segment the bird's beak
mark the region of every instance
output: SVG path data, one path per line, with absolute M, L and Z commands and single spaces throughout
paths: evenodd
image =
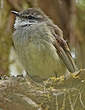
M 19 16 L 19 12 L 15 11 L 11 11 L 14 15 Z

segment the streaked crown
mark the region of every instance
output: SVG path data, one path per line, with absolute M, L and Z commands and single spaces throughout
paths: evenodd
M 12 13 L 16 15 L 16 16 L 15 24 L 14 25 L 15 29 L 19 27 L 23 27 L 27 25 L 29 25 L 29 26 L 34 24 L 42 22 L 46 20 L 46 16 L 40 9 L 30 8 L 26 10 L 20 12 L 12 11 Z

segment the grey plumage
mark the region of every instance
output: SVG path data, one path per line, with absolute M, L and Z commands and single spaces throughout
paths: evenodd
M 19 58 L 25 69 L 30 75 L 34 77 L 34 76 L 42 79 L 46 79 L 51 76 L 54 74 L 52 73 L 59 73 L 57 72 L 61 71 L 61 64 L 58 62 L 61 62 L 59 58 L 59 56 L 60 56 L 64 64 L 65 64 L 69 71 L 73 73 L 74 72 L 77 70 L 76 66 L 72 58 L 68 47 L 66 42 L 65 41 L 62 36 L 63 36 L 62 31 L 55 25 L 53 23 L 43 12 L 37 9 L 28 9 L 28 10 L 20 12 L 17 17 L 14 25 L 16 29 L 13 36 L 13 40 L 16 52 Z M 30 16 L 31 15 L 33 16 Z

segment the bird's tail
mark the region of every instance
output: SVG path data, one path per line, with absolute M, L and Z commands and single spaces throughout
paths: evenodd
M 55 46 L 56 46 L 56 49 L 58 54 L 62 60 L 63 62 L 66 66 L 68 70 L 72 73 L 73 73 L 78 70 L 73 59 L 69 50 L 69 48 L 62 46 L 57 42 Z

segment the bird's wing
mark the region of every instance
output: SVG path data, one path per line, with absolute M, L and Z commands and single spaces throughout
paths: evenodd
M 61 30 L 60 31 L 60 27 L 59 29 L 56 25 L 52 24 L 51 26 L 50 24 L 50 27 L 52 34 L 55 38 L 56 39 L 53 43 L 53 44 L 55 47 L 58 54 L 62 60 L 63 62 L 71 73 L 74 73 L 77 69 L 74 61 L 71 55 L 70 50 L 66 42 L 63 38 L 63 34 Z

